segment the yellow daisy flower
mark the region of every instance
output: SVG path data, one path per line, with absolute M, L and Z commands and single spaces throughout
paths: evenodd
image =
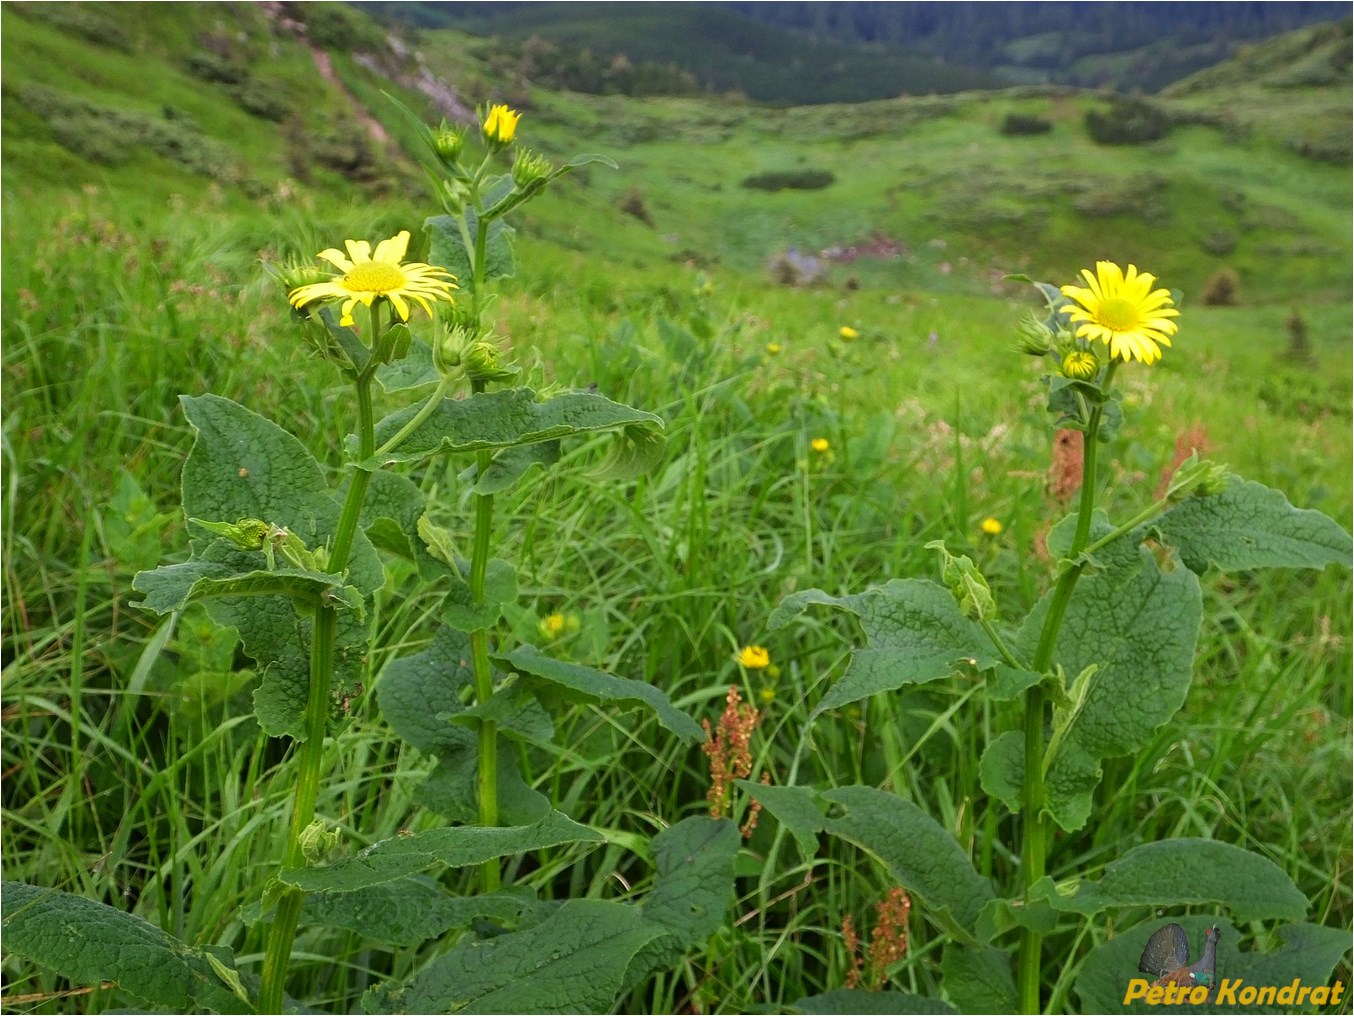
M 782 350 L 782 346 L 778 343 L 772 342 L 766 344 L 766 352 L 771 355 L 778 355 Z
M 812 450 L 818 453 L 826 453 L 830 447 L 830 442 L 825 438 L 819 437 L 811 440 L 811 446 Z
M 757 645 L 749 645 L 742 648 L 734 657 L 735 661 L 747 669 L 762 669 L 768 667 L 770 663 L 769 653 L 764 647 Z
M 1151 289 L 1156 280 L 1152 274 L 1138 272 L 1136 266 L 1130 264 L 1126 273 L 1114 262 L 1098 261 L 1095 275 L 1088 269 L 1081 270 L 1089 289 L 1071 285 L 1061 287 L 1062 294 L 1080 305 L 1070 310 L 1070 319 L 1073 324 L 1081 323 L 1076 330 L 1077 337 L 1106 342 L 1112 356 L 1123 360 L 1136 359 L 1149 365 L 1162 357 L 1160 346 L 1171 346 L 1170 338 L 1179 328 L 1171 319 L 1179 314 L 1167 289 Z
M 378 244 L 373 255 L 368 241 L 345 240 L 348 256 L 333 248 L 322 251 L 316 256 L 329 262 L 344 274 L 328 281 L 302 286 L 292 291 L 289 297 L 292 306 L 298 309 L 315 302 L 329 300 L 344 300 L 340 325 L 353 326 L 352 311 L 359 302 L 369 308 L 377 298 L 389 301 L 401 321 L 408 321 L 410 310 L 407 300 L 413 300 L 432 314 L 431 300 L 444 300 L 451 303 L 455 277 L 444 269 L 421 263 L 402 263 L 411 234 L 406 230 Z
M 859 337 L 859 331 L 851 326 L 842 326 L 839 331 L 839 335 L 842 340 L 849 342 L 854 340 Z
M 502 103 L 491 106 L 482 123 L 482 133 L 487 141 L 496 145 L 507 145 L 512 141 L 520 115 Z
M 980 523 L 980 527 L 983 533 L 990 536 L 995 536 L 1000 535 L 1004 528 L 1002 523 L 997 519 L 993 517 L 987 517 Z

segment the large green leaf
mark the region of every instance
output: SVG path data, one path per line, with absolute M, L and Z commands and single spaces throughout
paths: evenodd
M 727 820 L 693 815 L 662 832 L 651 841 L 657 867 L 653 888 L 639 905 L 645 920 L 663 928 L 667 934 L 650 942 L 634 956 L 624 983 L 632 986 L 652 970 L 671 967 L 689 950 L 703 946 L 722 926 L 734 893 L 734 861 L 742 843 L 736 826 Z
M 595 843 L 604 841 L 602 835 L 569 819 L 561 813 L 552 811 L 541 821 L 531 826 L 501 827 L 468 826 L 446 827 L 380 841 L 352 857 L 323 866 L 281 870 L 279 880 L 308 892 L 347 892 L 391 882 L 435 864 L 464 868 L 503 856 L 570 843 Z
M 889 792 L 862 786 L 846 786 L 822 792 L 821 799 L 845 809 L 841 815 L 829 814 L 824 825 L 828 832 L 868 850 L 883 861 L 896 881 L 924 900 L 942 921 L 972 937 L 981 909 L 995 896 L 990 882 L 976 871 L 970 858 L 951 833 L 913 803 Z
M 388 394 L 411 390 L 437 383 L 442 378 L 434 363 L 432 347 L 418 338 L 412 338 L 405 356 L 396 362 L 379 366 L 374 376 L 382 390 Z
M 10 957 L 20 957 L 53 971 L 77 985 L 96 985 L 107 980 L 154 1009 L 173 1012 L 253 1013 L 249 1000 L 240 997 L 222 974 L 238 980 L 228 949 L 194 949 L 141 918 L 89 899 L 53 889 L 6 881 L 0 887 L 4 949 Z
M 521 674 L 530 686 L 548 686 L 569 701 L 644 706 L 653 712 L 660 725 L 678 736 L 695 742 L 705 738 L 704 732 L 690 716 L 675 707 L 661 690 L 644 682 L 622 678 L 593 668 L 556 660 L 546 656 L 533 646 L 523 645 L 511 651 L 497 655 L 496 662 Z
M 553 904 L 541 903 L 531 891 L 523 888 L 505 889 L 499 892 L 462 897 L 451 894 L 433 879 L 425 876 L 411 875 L 390 882 L 346 892 L 325 892 L 306 895 L 302 920 L 305 925 L 342 928 L 381 943 L 401 947 L 409 947 L 454 930 L 466 928 L 478 918 L 514 925 L 524 920 L 534 924 L 555 908 Z
M 382 672 L 377 689 L 378 703 L 386 720 L 400 737 L 422 753 L 436 757 L 439 764 L 415 792 L 421 803 L 454 821 L 477 821 L 478 739 L 474 730 L 453 721 L 467 710 L 468 691 L 474 684 L 468 636 L 444 625 L 439 628 L 430 644 L 419 652 L 391 661 Z M 534 823 L 549 811 L 549 799 L 525 785 L 519 769 L 518 746 L 504 738 L 499 744 L 498 785 L 500 821 L 524 825 Z M 550 720 L 538 704 L 534 704 L 533 714 L 521 718 L 522 730 L 541 730 Z
M 613 1009 L 632 957 L 652 940 L 665 934 L 663 926 L 645 920 L 639 909 L 611 901 L 578 899 L 565 902 L 556 913 L 536 927 L 483 941 L 463 941 L 450 952 L 435 958 L 402 985 L 388 984 L 369 992 L 362 1002 L 369 1013 L 545 1013 L 608 1012 Z
M 791 1011 L 816 1016 L 850 1016 L 855 1013 L 864 1016 L 911 1016 L 917 1014 L 953 1014 L 957 1010 L 940 1000 L 898 991 L 874 991 L 842 988 L 802 998 L 791 1004 Z
M 826 828 L 825 805 L 820 796 L 810 788 L 773 786 L 747 780 L 736 780 L 737 785 L 761 804 L 794 838 L 805 861 L 816 856 L 818 845 L 818 834 Z
M 430 263 L 446 268 L 459 279 L 462 289 L 470 289 L 473 279 L 472 256 L 467 247 L 457 219 L 448 215 L 438 215 L 424 220 L 430 235 Z M 484 280 L 514 276 L 516 267 L 513 245 L 514 230 L 500 218 L 490 221 L 486 239 Z M 507 191 L 498 179 L 487 184 L 486 204 L 490 204 Z M 477 226 L 476 212 L 468 207 L 464 212 L 468 234 L 473 241 Z
M 982 754 L 979 767 L 980 780 L 984 791 L 990 796 L 1000 801 L 1015 814 L 1022 809 L 1025 777 L 1024 737 L 1022 732 L 1011 730 L 1002 732 L 989 743 Z
M 1206 929 L 1215 923 L 1220 931 L 1215 970 L 1219 995 L 1211 1004 L 1180 1006 L 1181 1011 L 1193 1013 L 1235 1013 L 1325 1011 L 1327 1006 L 1296 1005 L 1292 1000 L 1278 1001 L 1278 992 L 1266 1001 L 1244 1003 L 1242 992 L 1249 988 L 1291 989 L 1294 981 L 1309 988 L 1327 987 L 1351 944 L 1348 930 L 1307 924 L 1287 924 L 1275 929 L 1279 947 L 1269 952 L 1239 950 L 1240 933 L 1228 920 L 1204 915 L 1156 917 L 1128 930 L 1092 950 L 1082 965 L 1075 986 L 1082 1012 L 1162 1012 L 1163 1005 L 1147 1006 L 1140 997 L 1125 1003 L 1131 982 L 1136 980 L 1139 994 L 1152 981 L 1138 970 L 1139 959 L 1150 935 L 1169 921 L 1181 925 L 1191 945 L 1191 960 L 1200 957 Z M 1342 999 L 1334 1006 L 1348 1006 L 1348 982 L 1343 983 Z
M 1004 1014 L 1018 1012 L 1017 991 L 1011 968 L 1011 953 L 989 946 L 975 946 L 949 941 L 944 948 L 941 966 L 944 992 L 964 1014 L 989 1013 Z
M 335 607 L 344 606 L 361 610 L 365 609 L 355 590 L 351 596 L 345 592 L 344 579 L 339 575 L 292 568 L 280 568 L 273 571 L 259 570 L 242 573 L 232 572 L 229 566 L 218 562 L 195 560 L 140 573 L 136 576 L 137 588 L 146 595 L 137 605 L 162 613 L 183 609 L 191 603 L 215 597 L 230 596 L 280 596 L 313 604 L 322 602 Z
M 1223 905 L 1241 920 L 1298 919 L 1306 913 L 1308 902 L 1281 867 L 1262 856 L 1220 841 L 1191 838 L 1179 838 L 1140 845 L 1107 866 L 1099 881 L 1081 881 L 1071 893 L 1066 885 L 1048 899 L 1055 908 L 1090 916 L 1112 907 L 1205 904 Z
M 865 647 L 856 650 L 845 673 L 827 693 L 809 718 L 878 693 L 945 677 L 965 662 L 984 669 L 998 662 L 990 642 L 979 627 L 963 615 L 949 591 L 935 583 L 923 580 L 894 580 L 859 594 L 836 597 L 814 588 L 790 595 L 774 610 L 767 624 L 772 629 L 784 626 L 812 605 L 827 605 L 856 615 L 865 638 Z
M 1176 548 L 1184 564 L 1200 574 L 1211 564 L 1225 570 L 1271 567 L 1321 568 L 1331 563 L 1349 567 L 1354 549 L 1350 535 L 1337 523 L 1319 511 L 1295 509 L 1282 492 L 1232 476 L 1224 490 L 1217 495 L 1188 498 L 1167 511 L 1150 525 L 1165 541 Z
M 636 427 L 656 432 L 664 426 L 660 417 L 616 403 L 593 392 L 568 392 L 539 403 L 535 392 L 524 387 L 477 394 L 465 399 L 443 399 L 429 415 L 394 451 L 382 457 L 381 463 L 418 460 L 442 452 L 464 452 L 497 449 L 559 439 L 567 436 Z M 419 407 L 411 406 L 383 419 L 376 427 L 377 445 L 390 438 L 418 412 Z
M 1054 738 L 1046 773 L 1047 808 L 1061 827 L 1070 831 L 1083 827 L 1090 814 L 1092 794 L 1102 777 L 1102 759 L 1128 754 L 1142 747 L 1181 708 L 1189 687 L 1203 600 L 1196 575 L 1182 567 L 1163 573 L 1153 555 L 1130 538 L 1122 538 L 1097 552 L 1098 571 L 1082 576 L 1067 607 L 1053 659 L 1067 675 L 1080 675 L 1090 666 L 1096 666 L 1080 694 L 1054 708 Z M 1018 640 L 1028 656 L 1032 658 L 1053 594 L 1048 593 L 1023 624 Z M 1108 532 L 1108 523 L 1098 516 L 1093 536 Z

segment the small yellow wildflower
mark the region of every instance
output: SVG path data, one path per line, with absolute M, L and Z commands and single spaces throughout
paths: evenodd
M 329 300 L 343 300 L 340 325 L 353 326 L 352 311 L 359 302 L 369 308 L 377 298 L 389 301 L 402 322 L 409 319 L 410 309 L 406 299 L 415 301 L 431 315 L 431 301 L 442 300 L 453 303 L 454 276 L 441 268 L 421 263 L 401 263 L 411 234 L 406 230 L 378 244 L 373 255 L 369 242 L 360 240 L 345 240 L 348 256 L 331 247 L 317 254 L 345 274 L 326 281 L 298 287 L 289 294 L 290 303 L 298 310 L 311 303 Z
M 776 699 L 776 692 L 774 688 L 770 686 L 765 686 L 759 690 L 758 695 L 759 700 L 764 704 L 769 705 Z
M 1126 273 L 1114 262 L 1098 261 L 1095 275 L 1088 269 L 1081 270 L 1089 289 L 1071 285 L 1061 287 L 1062 294 L 1080 305 L 1071 309 L 1069 316 L 1073 324 L 1080 323 L 1076 330 L 1077 337 L 1103 341 L 1109 348 L 1111 356 L 1125 361 L 1135 359 L 1150 365 L 1162 357 L 1161 346 L 1171 346 L 1170 338 L 1179 328 L 1171 319 L 1179 315 L 1168 290 L 1151 288 L 1157 279 L 1151 274 L 1138 272 L 1136 266 L 1130 264 Z
M 990 536 L 997 536 L 1001 534 L 1004 528 L 1003 524 L 997 519 L 993 517 L 987 517 L 980 523 L 980 527 L 983 533 Z
M 848 342 L 853 341 L 859 337 L 859 331 L 851 326 L 842 326 L 839 331 L 839 335 L 842 341 Z
M 767 668 L 770 664 L 769 652 L 762 646 L 753 644 L 743 647 L 734 657 L 735 661 L 746 668 L 755 670 Z
M 505 146 L 513 140 L 520 115 L 503 104 L 494 104 L 483 118 L 481 129 L 484 137 L 491 145 Z
M 567 623 L 565 616 L 561 613 L 556 612 L 548 615 L 540 621 L 538 628 L 541 634 L 548 639 L 558 638 L 564 631 Z
M 821 454 L 827 452 L 830 448 L 830 443 L 827 438 L 818 437 L 811 440 L 811 448 L 816 452 Z
M 781 344 L 774 342 L 766 344 L 766 352 L 771 355 L 777 355 L 782 352 L 782 348 Z

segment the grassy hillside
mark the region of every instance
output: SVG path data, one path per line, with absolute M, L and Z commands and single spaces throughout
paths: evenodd
M 714 719 L 732 682 L 763 707 L 757 764 L 806 784 L 885 784 L 937 814 L 987 878 L 1010 879 L 1017 820 L 983 788 L 977 761 L 994 730 L 1012 727 L 1014 704 L 976 698 L 968 676 L 866 701 L 802 734 L 810 705 L 840 673 L 853 633 L 831 622 L 769 634 L 765 619 L 786 593 L 816 585 L 836 595 L 891 578 L 935 576 L 930 540 L 944 536 L 979 563 L 1011 617 L 1032 608 L 1050 585 L 1047 526 L 1064 508 L 1052 491 L 1046 398 L 1029 359 L 1011 352 L 1017 322 L 1036 302 L 1010 271 L 1065 283 L 1098 258 L 1136 263 L 1182 293 L 1181 333 L 1161 364 L 1120 372 L 1126 427 L 1106 449 L 1104 505 L 1120 519 L 1141 507 L 1191 438 L 1232 468 L 1348 525 L 1351 517 L 1351 180 L 1328 153 L 1348 137 L 1349 89 L 1301 66 L 1337 59 L 1339 36 L 1297 34 L 1139 110 L 1086 91 L 1038 88 L 783 109 L 692 98 L 643 100 L 540 90 L 454 31 L 395 42 L 345 4 L 7 4 L 0 6 L 3 153 L 4 594 L 2 794 L 6 877 L 69 890 L 131 912 L 197 945 L 231 946 L 252 990 L 265 945 L 249 909 L 276 863 L 290 808 L 290 755 L 255 724 L 249 695 L 259 679 L 235 638 L 194 607 L 167 624 L 134 607 L 133 574 L 187 554 L 177 480 L 192 439 L 178 396 L 211 390 L 289 424 L 330 471 L 352 415 L 327 365 L 305 352 L 282 295 L 259 264 L 419 226 L 436 207 L 389 92 L 435 121 L 504 99 L 523 111 L 519 141 L 558 160 L 588 150 L 615 158 L 564 177 L 516 219 L 519 272 L 496 293 L 495 329 L 535 383 L 590 388 L 662 415 L 669 439 L 661 465 L 638 484 L 614 487 L 565 468 L 498 496 L 496 544 L 524 575 L 505 625 L 530 637 L 555 612 L 575 619 L 560 652 L 664 689 L 681 708 Z M 1345 570 L 1205 575 L 1205 619 L 1188 703 L 1137 755 L 1110 760 L 1090 827 L 1055 838 L 1048 872 L 1098 871 L 1127 844 L 1184 836 L 1215 838 L 1264 853 L 1307 895 L 1311 923 L 1350 927 L 1350 578 Z M 837 843 L 802 864 L 767 865 L 774 824 L 768 817 L 740 856 L 735 916 L 673 975 L 646 979 L 620 1001 L 624 1011 L 758 1012 L 841 986 L 851 968 L 840 931 L 843 914 L 865 922 L 893 879 L 867 856 Z M 546 902 L 577 895 L 630 899 L 653 882 L 640 844 L 657 828 L 706 810 L 707 758 L 606 708 L 568 708 L 535 782 L 611 840 L 580 858 L 543 854 L 514 873 Z M 328 747 L 335 769 L 319 807 L 363 843 L 441 824 L 410 796 L 428 761 L 399 745 L 369 693 Z M 389 949 L 353 931 L 315 926 L 298 944 L 290 987 L 318 1011 L 356 1011 L 373 981 L 421 968 L 442 946 Z M 385 591 L 366 686 L 428 638 L 442 592 Z M 66 995 L 71 983 L 7 953 L 4 991 L 40 1013 L 138 1008 L 114 986 Z M 936 995 L 944 925 L 919 897 L 894 987 Z M 1050 1009 L 1076 1010 L 1075 980 L 1088 953 L 1115 930 L 1095 924 L 1048 940 Z M 415 474 L 461 539 L 467 459 Z M 1108 145 L 1090 139 L 1087 113 L 1166 130 L 1154 141 Z M 741 673 L 732 651 L 765 640 L 782 676 Z M 1274 948 L 1273 928 L 1250 921 L 1244 949 Z M 1270 114 L 1279 93 L 1295 115 Z

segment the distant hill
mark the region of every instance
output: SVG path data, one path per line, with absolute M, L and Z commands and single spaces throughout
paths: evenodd
M 1073 5 L 1064 3 L 770 2 L 697 3 L 355 3 L 376 16 L 428 28 L 454 27 L 489 38 L 543 85 L 593 93 L 662 94 L 738 91 L 761 103 L 784 105 L 863 101 L 905 94 L 942 94 L 1014 84 L 1060 84 L 1150 92 L 1228 58 L 1242 45 L 1301 27 L 1348 16 L 1349 5 L 1331 2 L 1150 4 L 1119 2 Z

